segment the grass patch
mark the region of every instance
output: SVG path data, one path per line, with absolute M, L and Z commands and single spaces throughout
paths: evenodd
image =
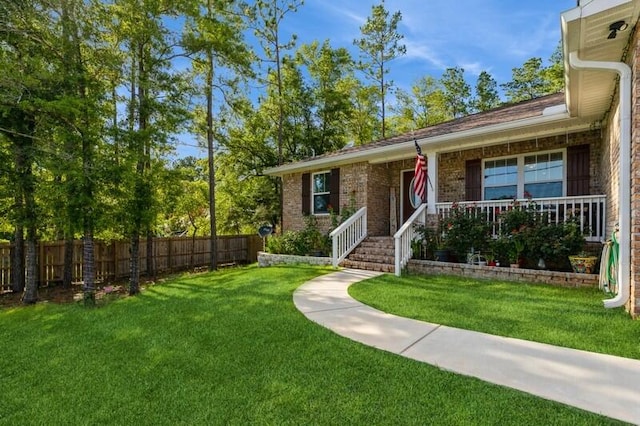
M 632 358 L 640 359 L 640 324 L 630 318 L 623 308 L 605 310 L 601 301 L 606 297 L 600 290 L 583 288 L 575 289 L 545 285 L 492 281 L 453 276 L 430 276 L 410 275 L 399 278 L 391 275 L 385 275 L 380 277 L 355 284 L 348 289 L 351 295 L 366 304 L 387 312 L 402 316 L 454 327 L 596 352 Z
M 299 266 L 295 267 L 244 268 L 173 279 L 162 285 L 150 287 L 139 296 L 118 300 L 96 309 L 86 309 L 80 304 L 62 305 L 48 304 L 0 310 L 0 339 L 4 351 L 0 361 L 0 424 L 136 424 L 140 425 L 213 424 L 526 424 L 585 425 L 616 424 L 609 419 L 519 392 L 445 371 L 350 341 L 306 319 L 292 304 L 292 293 L 300 284 L 328 270 Z

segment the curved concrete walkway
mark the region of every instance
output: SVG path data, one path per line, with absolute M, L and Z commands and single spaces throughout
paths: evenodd
M 347 289 L 353 283 L 380 275 L 376 272 L 347 269 L 316 278 L 304 284 L 295 291 L 293 298 L 295 305 L 307 318 L 343 336 L 361 343 L 433 365 L 443 369 L 523 391 L 546 399 L 553 400 L 606 416 L 640 425 L 640 361 L 631 359 L 582 351 L 522 340 L 502 337 L 413 320 L 385 313 L 365 305 L 349 296 Z

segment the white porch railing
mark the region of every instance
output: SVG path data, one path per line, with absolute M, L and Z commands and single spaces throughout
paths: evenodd
M 367 208 L 363 207 L 354 214 L 334 230 L 329 235 L 332 240 L 332 259 L 333 267 L 338 267 L 339 263 L 367 237 Z
M 562 223 L 571 218 L 577 218 L 581 229 L 585 235 L 587 241 L 598 242 L 605 240 L 606 224 L 606 195 L 590 195 L 586 196 L 544 198 L 535 198 L 530 201 L 535 203 L 537 211 L 548 214 L 549 222 Z M 493 226 L 493 235 L 498 236 L 500 229 L 499 213 L 509 209 L 513 204 L 513 200 L 494 200 L 490 201 L 473 201 L 458 203 L 465 206 L 472 205 L 481 209 Z M 436 212 L 440 218 L 447 218 L 453 203 L 436 203 Z M 526 206 L 529 200 L 520 198 L 519 203 Z
M 395 275 L 400 277 L 402 268 L 406 265 L 412 255 L 411 243 L 415 237 L 416 233 L 414 224 L 425 224 L 425 216 L 426 204 L 422 204 L 418 208 L 395 234 L 394 236 L 395 246 Z

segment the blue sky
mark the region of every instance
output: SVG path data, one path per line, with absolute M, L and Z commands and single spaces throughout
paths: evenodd
M 560 14 L 576 6 L 576 0 L 541 0 L 525 1 L 503 0 L 385 0 L 385 7 L 390 13 L 401 11 L 402 19 L 398 30 L 404 37 L 403 41 L 408 53 L 390 63 L 390 77 L 397 87 L 408 90 L 416 80 L 427 75 L 440 78 L 446 68 L 458 66 L 464 68 L 467 81 L 473 86 L 479 73 L 485 69 L 500 84 L 511 80 L 512 68 L 521 66 L 530 57 L 541 57 L 545 65 L 560 40 Z M 296 34 L 298 38 L 297 46 L 317 40 L 321 42 L 328 39 L 333 48 L 343 47 L 350 50 L 355 60 L 359 53 L 353 45 L 353 39 L 361 37 L 360 28 L 371 13 L 371 7 L 379 1 L 351 0 L 305 0 L 305 4 L 296 12 L 288 14 L 282 24 L 283 35 Z M 204 156 L 204 152 L 199 153 L 197 149 L 181 150 L 180 155 Z
M 408 88 L 418 78 L 429 75 L 439 78 L 447 67 L 459 66 L 465 69 L 465 75 L 474 82 L 480 71 L 487 70 L 500 83 L 511 80 L 511 68 L 520 66 L 530 57 L 540 57 L 545 61 L 549 58 L 560 39 L 560 13 L 576 6 L 576 0 L 544 0 L 524 1 L 502 0 L 385 0 L 385 7 L 390 12 L 400 11 L 403 17 L 398 31 L 405 36 L 403 41 L 407 48 L 407 55 L 390 63 L 392 79 L 401 87 Z M 305 4 L 294 14 L 288 16 L 283 24 L 285 31 L 292 32 L 298 35 L 300 43 L 329 39 L 333 47 L 345 47 L 350 49 L 355 58 L 358 54 L 352 43 L 355 38 L 361 37 L 360 28 L 371 13 L 371 7 L 379 2 L 357 0 L 305 0 Z

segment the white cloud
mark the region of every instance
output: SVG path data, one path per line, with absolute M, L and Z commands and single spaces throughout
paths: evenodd
M 391 78 L 399 84 L 405 85 L 427 74 L 439 78 L 446 68 L 457 66 L 464 68 L 468 76 L 478 75 L 483 70 L 490 72 L 499 83 L 511 79 L 511 69 L 521 65 L 530 57 L 537 56 L 547 61 L 560 39 L 560 13 L 575 6 L 575 0 L 538 0 L 531 2 L 520 2 L 500 0 L 385 0 L 385 7 L 391 14 L 400 10 L 402 17 L 399 32 L 405 36 L 403 42 L 407 48 L 407 55 L 390 64 Z M 379 4 L 379 0 L 305 0 L 304 6 L 285 20 L 291 31 L 299 35 L 299 44 L 329 39 L 333 48 L 346 47 L 357 60 L 358 50 L 353 46 L 353 40 L 362 36 L 359 29 L 370 15 L 372 5 Z

